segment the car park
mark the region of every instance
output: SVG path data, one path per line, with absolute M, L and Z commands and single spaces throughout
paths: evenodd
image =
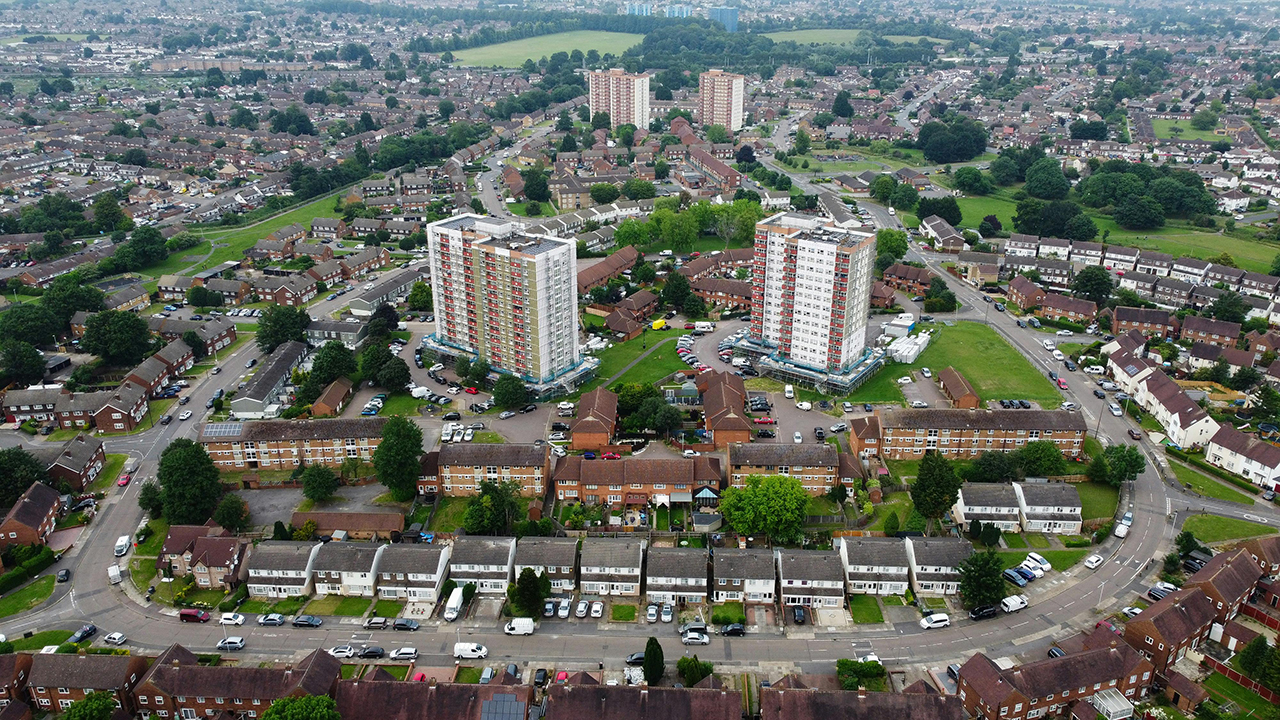
M 802 444 L 804 441 L 802 434 L 798 431 L 795 431 L 793 435 L 793 442 L 796 444 Z
M 851 413 L 855 411 L 854 405 L 850 402 L 842 402 L 842 408 L 843 412 L 847 413 Z
M 1020 588 L 1027 586 L 1027 579 L 1013 569 L 1007 569 L 1002 572 L 1002 578 Z
M 848 425 L 843 422 L 839 422 L 834 424 L 830 428 L 830 432 L 833 434 L 848 431 Z

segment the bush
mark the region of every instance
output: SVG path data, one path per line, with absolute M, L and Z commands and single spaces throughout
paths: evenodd
M 746 618 L 744 612 L 732 607 L 719 607 L 714 610 L 711 620 L 712 624 L 717 625 L 721 625 L 737 623 L 745 623 Z
M 45 545 L 35 557 L 23 563 L 21 567 L 29 576 L 34 577 L 40 572 L 52 565 L 55 560 L 55 553 Z
M 1057 320 L 1041 317 L 1040 321 L 1042 325 L 1064 329 L 1079 333 L 1085 332 L 1086 326 L 1064 320 Z
M 1108 522 L 1097 529 L 1093 535 L 1093 540 L 1094 544 L 1099 544 L 1105 541 L 1106 539 L 1111 533 L 1114 527 L 1114 522 Z
M 1070 538 L 1063 541 L 1064 546 L 1068 548 L 1079 548 L 1092 546 L 1093 541 L 1088 538 Z
M 920 513 L 913 508 L 913 509 L 905 524 L 903 525 L 902 530 L 909 532 L 913 532 L 924 533 L 927 526 L 927 519 Z
M 6 593 L 20 586 L 28 580 L 30 576 L 23 568 L 19 567 L 12 570 L 0 576 L 0 594 Z
M 231 612 L 235 610 L 243 600 L 247 598 L 248 594 L 248 584 L 244 583 L 230 596 L 218 605 L 219 612 Z

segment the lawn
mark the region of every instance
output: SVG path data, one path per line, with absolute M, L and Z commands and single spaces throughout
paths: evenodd
M 640 363 L 616 381 L 632 383 L 653 384 L 678 371 L 690 368 L 678 358 L 674 341 L 662 343 Z M 645 336 L 627 342 L 617 344 L 596 354 L 601 361 L 596 379 L 583 390 L 590 390 L 609 381 L 626 366 L 647 351 L 642 342 Z M 665 340 L 687 334 L 684 330 L 661 333 L 661 337 Z M 648 349 L 654 349 L 653 338 L 649 338 Z
M 1255 714 L 1259 717 L 1265 717 L 1274 712 L 1274 707 L 1256 693 L 1249 690 L 1216 671 L 1203 681 L 1202 685 L 1219 703 L 1224 704 L 1228 701 L 1233 702 L 1249 715 Z
M 929 367 L 936 372 L 951 365 L 970 382 L 982 401 L 1004 398 L 1021 398 L 1040 403 L 1042 407 L 1056 408 L 1063 399 L 1051 382 L 988 326 L 974 322 L 961 322 L 951 326 L 929 325 L 934 331 L 934 339 L 916 362 L 909 365 L 890 363 L 848 399 L 854 402 L 903 402 L 904 398 L 896 383 L 897 379 L 923 367 Z
M 875 520 L 865 529 L 870 530 L 882 530 L 885 520 L 890 512 L 897 513 L 900 525 L 906 522 L 913 506 L 908 491 L 888 494 L 882 503 L 874 507 Z
M 308 600 L 308 596 L 297 596 L 280 600 L 270 607 L 269 612 L 276 613 L 287 616 L 295 615 L 299 613 Z
M 404 603 L 398 601 L 381 599 L 376 602 L 373 615 L 377 617 L 384 617 L 393 618 L 398 617 L 404 608 Z
M 16 637 L 10 640 L 15 652 L 38 651 L 47 646 L 56 646 L 65 643 L 73 633 L 69 630 L 52 630 L 34 633 L 30 638 Z
M 128 458 L 128 455 L 111 453 L 106 455 L 106 461 L 103 468 L 98 477 L 89 488 L 89 492 L 104 492 L 115 484 Z
M 1276 530 L 1266 525 L 1233 518 L 1228 518 L 1206 514 L 1199 514 L 1187 518 L 1182 529 L 1189 531 L 1202 542 L 1207 543 L 1246 538 L 1272 534 Z
M 1152 230 L 1132 231 L 1122 229 L 1108 216 L 1092 215 L 1100 233 L 1110 230 L 1107 243 L 1155 250 L 1172 254 L 1174 257 L 1187 256 L 1207 258 L 1226 252 L 1234 258 L 1240 268 L 1264 273 L 1269 271 L 1270 262 L 1276 253 L 1276 247 L 1242 236 L 1251 233 L 1246 230 L 1238 230 L 1233 235 L 1194 230 L 1181 221 L 1176 221 L 1164 227 Z
M 1028 547 L 1026 540 L 1020 535 L 1013 533 L 1006 532 L 1002 534 L 1006 545 L 1010 548 L 1019 548 L 1024 549 Z
M 866 624 L 883 623 L 884 619 L 876 597 L 872 595 L 851 595 L 849 601 L 849 607 L 852 620 L 859 624 Z
M 145 593 L 158 573 L 158 569 L 153 561 L 149 559 L 144 560 L 136 559 L 130 560 L 129 569 L 129 576 L 135 587 L 141 593 Z
M 635 620 L 637 612 L 637 606 L 626 604 L 613 604 L 611 607 L 611 620 L 615 622 L 631 622 Z
M 1169 461 L 1175 475 L 1184 486 L 1189 486 L 1195 492 L 1201 495 L 1222 500 L 1249 505 L 1253 505 L 1255 501 L 1250 497 L 1223 484 L 1176 461 Z
M 54 575 L 45 575 L 19 590 L 12 592 L 0 599 L 0 617 L 6 617 L 26 611 L 42 603 L 51 595 L 54 585 Z
M 585 53 L 594 48 L 602 54 L 607 52 L 618 54 L 643 40 L 643 34 L 620 33 L 597 31 L 570 31 L 468 49 L 455 53 L 455 62 L 464 65 L 483 66 L 520 67 L 526 59 L 537 60 L 561 51 L 568 52 L 576 49 Z
M 480 444 L 501 444 L 505 443 L 505 439 L 496 431 L 479 431 L 474 433 L 472 442 Z
M 712 623 L 718 625 L 738 623 L 745 623 L 746 619 L 745 611 L 743 603 L 730 601 L 718 604 L 714 608 L 712 612 L 711 619 Z
M 414 417 L 420 414 L 419 408 L 425 403 L 421 400 L 413 397 L 407 393 L 393 393 L 385 400 L 383 408 L 379 414 L 383 416 L 399 415 L 406 417 Z
M 1089 549 L 1070 549 L 1068 550 L 1041 550 L 1037 552 L 1050 562 L 1054 570 L 1062 571 L 1073 566 L 1089 553 Z M 999 553 L 1002 567 L 1006 569 L 1018 566 L 1026 559 L 1026 553 L 1019 551 L 1005 551 Z
M 1194 128 L 1188 123 L 1183 123 L 1177 120 L 1165 119 L 1152 119 L 1151 121 L 1156 137 L 1160 139 L 1185 139 L 1204 140 L 1210 142 L 1224 140 L 1225 136 L 1215 135 L 1213 130 L 1199 130 Z M 1174 128 L 1178 128 L 1179 132 L 1174 132 Z
M 658 506 L 654 513 L 654 526 L 657 531 L 670 531 L 670 510 L 665 506 Z
M 899 479 L 914 478 L 918 475 L 921 460 L 886 460 L 886 465 L 891 474 Z
M 272 602 L 263 600 L 248 600 L 239 607 L 238 611 L 247 615 L 251 614 L 264 615 L 271 612 Z
M 1016 203 L 996 197 L 986 196 L 956 198 L 962 213 L 961 227 L 976 229 L 986 215 L 995 215 L 1001 222 L 1004 230 L 1013 230 L 1012 218 L 1016 211 Z
M 384 665 L 380 666 L 383 671 L 388 673 L 400 680 L 404 680 L 407 675 L 409 669 L 409 665 Z
M 306 614 L 312 615 L 329 616 L 334 615 L 339 606 L 344 600 L 348 599 L 338 595 L 325 595 L 318 597 L 310 602 L 306 607 Z
M 1038 549 L 1046 549 L 1050 547 L 1050 542 L 1042 533 L 1028 533 L 1026 537 L 1027 542 L 1030 547 Z
M 529 216 L 526 202 L 516 202 L 514 203 L 506 203 L 507 210 L 516 215 L 524 217 L 531 217 L 535 219 L 553 217 L 558 214 L 558 208 L 551 202 L 539 203 L 540 213 L 536 216 Z
M 210 253 L 213 244 L 209 241 L 205 240 L 192 247 L 170 253 L 168 257 L 163 262 L 150 266 L 145 270 L 145 274 L 157 278 L 167 274 L 177 274 L 196 263 L 202 261 L 206 255 Z
M 331 614 L 336 616 L 353 617 L 359 617 L 363 616 L 370 606 L 370 599 L 361 597 L 343 597 Z
M 866 31 L 858 29 L 809 29 L 768 33 L 764 34 L 776 42 L 795 42 L 802 45 L 811 43 L 824 44 L 847 44 L 856 40 Z
M 152 530 L 152 534 L 148 536 L 146 540 L 138 544 L 135 550 L 135 555 L 149 556 L 153 557 L 158 556 L 161 549 L 167 536 L 169 527 L 169 523 L 163 519 L 149 520 L 148 527 Z
M 333 217 L 334 195 L 327 195 L 257 224 L 227 231 L 215 230 L 210 231 L 204 230 L 196 232 L 221 247 L 214 248 L 210 257 L 191 270 L 194 272 L 212 267 L 229 260 L 239 260 L 243 258 L 243 251 L 276 230 L 297 223 L 309 228 L 312 219 L 319 217 Z M 184 256 L 194 253 L 196 248 L 180 251 Z M 154 274 L 149 269 L 146 274 Z
M 1097 483 L 1079 483 L 1075 485 L 1080 496 L 1082 504 L 1082 516 L 1084 520 L 1100 518 L 1113 518 L 1118 504 L 1118 490 L 1108 485 Z
M 455 682 L 459 684 L 478 684 L 482 673 L 481 668 L 471 667 L 460 667 L 456 673 Z
M 429 525 L 431 531 L 452 533 L 461 526 L 468 499 L 460 497 L 442 497 Z

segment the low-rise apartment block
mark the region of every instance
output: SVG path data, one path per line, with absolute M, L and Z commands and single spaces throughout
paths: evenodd
M 355 457 L 367 462 L 371 461 L 387 418 L 381 417 L 309 420 L 263 420 L 259 421 L 207 423 L 201 430 L 199 441 L 218 468 L 230 470 L 257 469 L 282 469 L 318 464 L 336 468 L 348 457 Z
M 875 443 L 867 442 L 868 438 L 851 435 L 851 444 L 854 454 L 870 450 L 887 459 L 918 459 L 928 451 L 937 451 L 949 458 L 974 457 L 986 451 L 1013 451 L 1032 441 L 1052 441 L 1069 459 L 1079 456 L 1088 427 L 1079 413 L 1056 410 L 909 409 L 890 408 L 878 411 L 880 436 Z

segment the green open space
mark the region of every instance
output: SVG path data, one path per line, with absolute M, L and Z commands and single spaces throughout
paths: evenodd
M 51 630 L 34 633 L 31 637 L 16 637 L 10 640 L 15 652 L 38 651 L 48 646 L 57 646 L 67 641 L 72 634 L 72 630 Z
M 1202 686 L 1220 705 L 1229 702 L 1235 703 L 1246 715 L 1255 715 L 1259 717 L 1264 717 L 1274 713 L 1275 708 L 1256 693 L 1243 687 L 1220 673 L 1214 672 L 1202 682 Z
M 138 544 L 135 550 L 135 555 L 148 556 L 153 557 L 158 556 L 168 533 L 169 523 L 163 519 L 155 519 L 148 522 L 151 533 L 144 541 Z
M 941 44 L 947 42 L 946 40 L 929 36 L 915 35 L 883 35 L 883 39 L 896 44 L 917 44 L 921 39 L 925 39 L 934 44 Z
M 479 431 L 474 433 L 472 442 L 480 444 L 504 444 L 505 440 L 497 431 Z
M 1061 403 L 1061 396 L 1049 380 L 988 326 L 974 322 L 959 322 L 953 326 L 931 325 L 923 326 L 934 330 L 934 339 L 916 362 L 909 365 L 890 363 L 849 397 L 853 402 L 903 402 L 904 398 L 897 384 L 899 378 L 923 367 L 930 367 L 935 373 L 948 366 L 953 367 L 967 379 L 983 401 L 1005 398 L 1027 399 L 1047 408 L 1055 408 Z M 920 377 L 916 382 L 933 382 Z
M 860 624 L 884 623 L 884 618 L 875 595 L 850 595 L 849 600 L 849 609 L 853 622 Z
M 306 607 L 306 614 L 323 616 L 334 615 L 340 603 L 347 598 L 337 595 L 324 595 L 316 598 L 309 603 Z
M 1118 490 L 1110 485 L 1098 483 L 1087 482 L 1075 484 L 1082 503 L 1082 518 L 1086 520 L 1102 518 L 1113 518 L 1118 504 Z
M 1183 139 L 1204 140 L 1210 142 L 1214 142 L 1226 139 L 1224 136 L 1216 135 L 1213 130 L 1199 130 L 1192 127 L 1189 122 L 1170 119 L 1152 119 L 1151 121 L 1155 135 L 1160 139 Z
M 209 254 L 212 248 L 212 242 L 205 240 L 192 247 L 170 253 L 164 261 L 146 268 L 145 273 L 155 278 L 168 274 L 178 274 L 194 264 L 203 260 L 205 256 Z
M 1205 514 L 1200 514 L 1187 518 L 1182 529 L 1189 531 L 1201 542 L 1210 543 L 1272 534 L 1276 531 L 1269 526 L 1238 519 Z
M 1013 227 L 1012 218 L 1016 211 L 1016 204 L 1008 200 L 991 196 L 957 198 L 957 202 L 962 212 L 962 227 L 976 229 L 986 215 L 994 215 L 1000 220 L 1004 229 L 1011 231 Z
M 419 409 L 424 403 L 421 399 L 415 398 L 407 392 L 391 393 L 385 400 L 383 407 L 379 414 L 385 416 L 398 415 L 406 417 L 413 417 L 421 414 Z
M 118 479 L 128 457 L 127 455 L 111 453 L 106 455 L 106 461 L 98 477 L 89 488 L 90 492 L 104 492 L 114 485 Z
M 1181 463 L 1171 460 L 1170 465 L 1179 482 L 1201 495 L 1227 501 L 1249 505 L 1254 505 L 1254 499 L 1212 478 L 1196 471 Z
M 402 602 L 393 600 L 379 599 L 375 604 L 373 615 L 379 617 L 396 618 L 403 611 L 405 604 Z
M 1003 538 L 1006 545 L 1010 548 L 1026 549 L 1028 546 L 1026 540 L 1020 535 L 1015 533 L 1003 532 Z
M 602 53 L 618 54 L 643 40 L 643 34 L 621 33 L 583 30 L 558 33 L 467 49 L 455 53 L 455 61 L 460 64 L 478 66 L 520 67 L 526 59 L 538 60 L 561 51 L 567 52 L 576 49 L 585 53 L 593 49 Z
M 635 620 L 637 611 L 637 606 L 628 604 L 613 604 L 611 607 L 611 620 L 615 622 L 631 622 Z
M 461 527 L 467 504 L 467 498 L 459 497 L 442 497 L 428 527 L 431 531 L 452 533 Z
M 7 44 L 22 43 L 26 37 L 31 37 L 37 35 L 47 38 L 51 38 L 61 42 L 78 41 L 83 41 L 88 37 L 87 34 L 65 33 L 53 33 L 34 32 L 21 35 L 15 35 L 0 37 L 0 44 Z M 27 45 L 34 50 L 42 47 L 42 43 L 32 43 Z
M 912 510 L 913 505 L 908 492 L 888 493 L 879 505 L 874 506 L 873 513 L 875 518 L 866 529 L 870 531 L 883 530 L 884 522 L 890 513 L 895 513 L 898 517 L 900 525 L 906 522 Z
M 720 625 L 746 622 L 745 608 L 743 602 L 732 601 L 717 604 L 712 611 L 711 620 L 712 624 Z
M 1038 549 L 1045 549 L 1050 547 L 1050 542 L 1042 533 L 1027 533 L 1026 538 L 1027 542 L 1030 547 Z
M 817 161 L 818 168 L 811 164 L 810 171 L 819 172 L 826 174 L 847 173 L 860 173 L 868 170 L 877 172 L 884 169 L 882 165 L 876 162 L 861 160 L 841 160 L 837 161 Z
M 54 575 L 45 575 L 22 588 L 12 592 L 0 599 L 0 617 L 6 617 L 29 610 L 43 602 L 51 595 L 54 585 Z
M 249 600 L 241 605 L 239 611 L 244 614 L 263 614 L 278 613 L 282 615 L 289 616 L 297 614 L 306 603 L 309 598 L 305 596 L 298 596 L 273 602 L 269 600 Z
M 333 217 L 334 195 L 326 195 L 282 214 L 256 224 L 228 231 L 196 231 L 201 235 L 220 247 L 214 247 L 211 256 L 190 271 L 195 272 L 215 266 L 225 261 L 243 259 L 243 251 L 276 230 L 297 222 L 305 228 L 310 228 L 311 220 L 317 217 Z M 183 256 L 197 252 L 194 248 L 180 251 Z M 148 269 L 145 274 L 159 276 L 152 270 Z

